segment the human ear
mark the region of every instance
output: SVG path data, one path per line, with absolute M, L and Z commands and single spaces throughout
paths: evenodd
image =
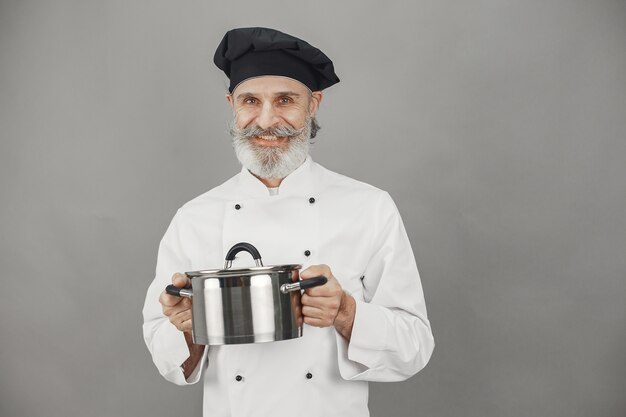
M 309 110 L 311 115 L 315 115 L 318 109 L 323 97 L 323 95 L 322 91 L 315 91 L 311 93 L 311 102 L 310 100 Z

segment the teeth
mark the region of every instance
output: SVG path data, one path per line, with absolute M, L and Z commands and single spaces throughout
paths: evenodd
M 271 141 L 277 140 L 277 137 L 273 135 L 264 135 L 259 137 L 264 140 Z

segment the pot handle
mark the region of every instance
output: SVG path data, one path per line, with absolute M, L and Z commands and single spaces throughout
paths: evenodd
M 237 254 L 242 251 L 245 251 L 252 255 L 253 258 L 257 267 L 262 267 L 263 265 L 259 251 L 251 244 L 245 242 L 241 242 L 234 245 L 228 252 L 225 258 L 225 265 L 224 269 L 228 269 L 232 266 L 232 262 Z
M 193 294 L 191 287 L 185 287 L 181 288 L 177 287 L 172 284 L 170 284 L 165 289 L 166 293 L 172 295 L 180 297 L 192 298 Z
M 318 276 L 309 279 L 303 280 L 298 281 L 290 284 L 284 284 L 280 286 L 280 291 L 285 294 L 289 292 L 303 290 L 314 287 L 318 286 L 323 285 L 329 280 L 324 276 Z

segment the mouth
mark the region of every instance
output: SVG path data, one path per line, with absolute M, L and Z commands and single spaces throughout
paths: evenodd
M 255 136 L 253 139 L 256 143 L 262 146 L 272 147 L 273 146 L 280 146 L 288 141 L 288 137 L 280 137 L 272 135 L 263 135 L 259 136 Z

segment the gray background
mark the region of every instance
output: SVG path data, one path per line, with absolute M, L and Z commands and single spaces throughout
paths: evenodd
M 308 40 L 332 57 L 343 82 L 328 90 L 319 117 L 323 127 L 312 155 L 326 167 L 389 190 L 400 208 L 418 260 L 437 346 L 428 368 L 405 383 L 371 384 L 372 416 L 626 416 L 626 218 L 626 3 L 617 1 L 453 1 L 370 2 L 356 1 L 264 2 L 27 0 L 0 2 L 0 167 L 2 292 L 0 296 L 0 416 L 200 416 L 202 387 L 180 388 L 161 380 L 142 341 L 140 314 L 145 291 L 153 275 L 158 242 L 178 206 L 227 179 L 239 169 L 225 130 L 230 114 L 224 98 L 226 79 L 212 64 L 212 52 L 226 30 L 238 26 L 270 25 Z

